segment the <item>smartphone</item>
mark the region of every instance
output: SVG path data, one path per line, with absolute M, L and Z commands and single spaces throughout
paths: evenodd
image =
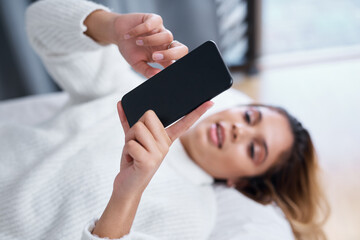
M 157 115 L 164 126 L 166 127 L 192 111 L 203 103 L 211 99 L 217 95 L 231 87 L 233 81 L 230 73 L 222 58 L 220 53 L 214 41 L 207 41 L 186 55 L 146 81 L 123 96 L 122 101 L 122 105 L 130 127 L 136 123 L 147 110 L 153 110 Z

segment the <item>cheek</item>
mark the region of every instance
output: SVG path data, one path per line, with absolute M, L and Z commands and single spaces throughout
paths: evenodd
M 192 142 L 193 148 L 195 155 L 194 157 L 199 158 L 208 158 L 211 151 L 211 145 L 210 147 L 207 138 L 206 125 L 201 125 L 199 126 L 198 126 L 195 132 L 196 133 L 191 136 L 192 138 Z
M 223 155 L 223 159 L 221 168 L 226 169 L 227 173 L 229 177 L 239 177 L 243 176 L 248 173 L 248 170 L 250 170 L 250 165 L 251 163 L 246 154 L 246 149 L 243 147 L 235 147 L 237 148 L 228 149 Z
M 207 127 L 206 125 L 202 125 L 198 130 L 196 134 L 196 143 L 195 143 L 198 147 L 203 149 L 204 153 L 206 153 L 206 149 L 208 148 L 207 133 Z

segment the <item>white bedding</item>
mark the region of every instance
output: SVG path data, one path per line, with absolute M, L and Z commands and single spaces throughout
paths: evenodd
M 269 239 L 293 239 L 291 229 L 283 214 L 279 208 L 274 205 L 270 205 L 264 206 L 244 197 L 234 189 L 229 189 L 222 186 L 218 186 L 214 188 L 218 203 L 218 212 L 219 216 L 215 229 L 211 235 L 211 239 L 236 239 L 240 236 L 256 240 L 261 239 L 266 236 Z M 56 112 L 66 105 L 67 100 L 69 99 L 67 94 L 63 92 L 59 92 L 10 100 L 0 102 L 0 122 L 9 122 L 27 125 L 35 125 L 47 120 L 55 116 Z M 240 104 L 250 103 L 251 99 L 242 93 L 233 89 L 231 89 L 213 99 L 215 106 L 206 114 L 208 115 L 225 108 Z M 252 219 L 244 219 L 245 213 L 250 210 L 256 216 L 263 216 Z M 234 224 L 227 224 L 230 222 L 234 223 L 239 227 L 233 228 Z
M 89 1 L 59 0 L 57 1 L 38 1 L 28 13 L 27 29 L 30 35 L 30 41 L 41 58 L 51 76 L 67 93 L 54 93 L 0 102 L 0 150 L 1 156 L 0 189 L 0 239 L 19 239 L 80 239 L 81 231 L 86 222 L 100 215 L 111 194 L 113 180 L 118 172 L 121 147 L 124 143 L 120 124 L 116 111 L 116 102 L 140 81 L 139 77 L 130 71 L 130 67 L 120 55 L 116 46 L 101 46 L 83 34 L 86 28 L 83 24 L 85 17 L 95 10 L 104 8 Z M 148 187 L 133 225 L 134 234 L 147 234 L 151 240 L 158 233 L 166 239 L 181 237 L 183 239 L 201 239 L 195 236 L 208 236 L 209 231 L 214 231 L 209 239 L 293 239 L 290 227 L 285 218 L 273 205 L 264 206 L 247 198 L 232 188 L 216 188 L 214 196 L 210 184 L 200 184 L 207 175 L 190 160 L 179 142 L 177 149 L 173 147 L 152 182 L 159 181 L 154 185 L 158 191 Z M 235 90 L 230 90 L 215 99 L 215 105 L 206 115 L 234 105 L 245 104 L 252 100 Z M 147 221 L 148 217 L 154 218 L 150 210 L 155 209 L 159 206 L 158 201 L 166 198 L 170 201 L 163 201 L 156 217 L 156 221 Z M 217 197 L 218 218 L 214 209 L 207 207 L 214 204 L 213 197 Z M 92 239 L 89 229 L 85 227 L 83 239 Z M 69 93 L 72 103 L 63 108 L 67 103 Z M 166 211 L 166 209 L 182 209 L 178 211 Z M 159 192 L 166 196 L 158 197 Z M 215 218 L 217 222 L 213 228 Z
M 65 104 L 68 99 L 68 95 L 62 91 L 57 93 L 53 93 L 24 97 L 0 102 L 0 121 L 13 121 L 11 122 L 27 125 L 34 125 L 40 122 L 52 117 L 56 111 L 57 111 Z
M 57 92 L 46 94 L 29 96 L 10 100 L 0 101 L 0 121 L 10 121 L 21 124 L 28 125 L 34 125 L 52 117 L 53 115 L 65 105 L 69 97 L 67 93 L 63 92 Z M 236 89 L 230 89 L 214 98 L 215 105 L 209 111 L 206 116 L 213 113 L 234 105 L 249 103 L 253 101 L 250 98 Z

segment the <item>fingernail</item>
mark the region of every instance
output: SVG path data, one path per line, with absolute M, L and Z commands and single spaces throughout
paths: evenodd
M 154 53 L 153 56 L 153 60 L 162 60 L 164 58 L 163 54 L 158 53 Z
M 207 110 L 213 107 L 215 103 L 213 101 L 209 101 L 211 105 L 208 106 Z
M 125 34 L 124 36 L 124 40 L 125 38 L 126 40 L 131 38 L 132 37 L 128 34 Z
M 143 40 L 136 40 L 136 44 L 141 46 L 144 45 Z

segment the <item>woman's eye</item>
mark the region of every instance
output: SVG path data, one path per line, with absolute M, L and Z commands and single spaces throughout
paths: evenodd
M 251 143 L 250 146 L 250 155 L 253 160 L 254 157 L 255 151 L 254 147 L 255 149 L 254 144 L 255 143 Z
M 249 111 L 246 111 L 245 114 L 245 120 L 249 125 L 251 123 L 251 119 Z

